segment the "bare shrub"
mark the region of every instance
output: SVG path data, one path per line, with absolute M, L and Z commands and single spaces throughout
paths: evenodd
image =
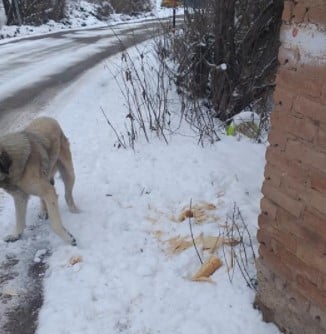
M 211 111 L 211 107 L 205 99 L 190 99 L 184 94 L 175 95 L 175 64 L 172 60 L 172 51 L 175 47 L 174 33 L 162 24 L 160 36 L 153 40 L 154 52 L 148 50 L 146 51 L 137 48 L 137 57 L 131 57 L 128 51 L 123 51 L 120 64 L 116 67 L 119 74 L 115 74 L 111 68 L 109 69 L 116 79 L 124 99 L 127 110 L 125 128 L 125 132 L 118 132 L 102 109 L 102 112 L 110 128 L 114 130 L 117 139 L 116 146 L 125 148 L 130 147 L 134 150 L 137 139 L 142 135 L 150 143 L 153 134 L 168 143 L 170 134 L 178 132 L 182 122 L 186 121 L 194 132 L 194 136 L 198 138 L 198 144 L 204 146 L 207 142 L 212 143 L 220 140 L 218 133 L 218 124 Z M 176 99 L 181 111 L 172 118 L 171 109 Z
M 256 257 L 251 234 L 239 208 L 235 202 L 234 204 L 232 214 L 227 217 L 223 231 L 223 236 L 230 240 L 235 240 L 236 242 L 229 245 L 232 251 L 228 253 L 228 251 L 223 244 L 223 248 L 224 260 L 227 266 L 229 279 L 232 283 L 235 274 L 235 270 L 239 270 L 248 287 L 255 289 L 257 285 L 255 265 Z
M 209 98 L 213 106 L 214 117 L 226 121 L 247 107 L 257 104 L 257 100 L 265 99 L 270 94 L 274 87 L 274 79 L 277 66 L 277 55 L 279 43 L 278 39 L 283 5 L 283 1 L 261 0 L 257 1 L 251 0 L 244 1 L 236 0 L 225 1 L 221 0 L 207 0 L 202 8 L 188 11 L 186 15 L 186 27 L 182 34 L 178 36 L 176 42 L 177 50 L 175 56 L 179 64 L 178 83 L 182 89 L 187 91 L 191 98 Z
M 109 0 L 105 1 L 106 0 L 88 0 L 88 2 L 93 3 L 95 6 L 95 10 L 96 12 L 92 14 L 95 16 L 100 20 L 104 20 L 108 19 L 110 15 L 114 12 L 114 9 L 111 4 Z
M 64 18 L 66 4 L 65 0 L 49 0 L 37 1 L 29 0 L 11 1 L 5 0 L 4 5 L 6 12 L 8 25 L 15 24 L 20 24 L 39 25 L 47 22 L 50 20 L 58 21 Z
M 97 8 L 97 15 L 99 19 L 103 20 L 108 18 L 114 11 L 112 5 L 107 1 L 102 1 L 102 5 Z
M 150 0 L 110 0 L 110 2 L 112 6 L 117 13 L 120 13 L 130 15 L 136 15 L 142 12 L 150 11 L 152 9 L 152 5 Z
M 168 134 L 172 132 L 171 126 L 170 97 L 172 91 L 168 65 L 164 60 L 166 56 L 164 52 L 165 47 L 161 45 L 168 41 L 160 37 L 154 40 L 154 47 L 155 51 L 153 54 L 152 49 L 141 48 L 142 46 L 136 47 L 136 56 L 131 56 L 127 49 L 121 53 L 121 63 L 114 68 L 108 66 L 108 68 L 114 76 L 125 102 L 126 109 L 125 124 L 125 132 L 119 132 L 113 125 L 103 110 L 102 111 L 110 128 L 113 129 L 117 139 L 116 146 L 125 148 L 129 147 L 134 149 L 136 144 L 137 139 L 141 136 L 148 142 L 152 140 L 153 135 L 161 139 L 168 145 Z M 119 40 L 124 50 L 125 48 L 121 40 Z

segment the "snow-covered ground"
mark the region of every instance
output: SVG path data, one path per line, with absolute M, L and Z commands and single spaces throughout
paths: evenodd
M 53 253 L 48 260 L 49 268 L 44 279 L 44 303 L 40 311 L 37 334 L 84 334 L 107 333 L 148 334 L 160 333 L 169 334 L 279 334 L 275 325 L 263 323 L 260 313 L 252 307 L 256 292 L 249 288 L 236 265 L 231 269 L 231 246 L 213 247 L 213 252 L 224 264 L 210 276 L 211 282 L 190 280 L 200 267 L 199 259 L 191 242 L 189 219 L 179 221 L 191 203 L 192 212 L 198 216 L 190 220 L 198 250 L 203 260 L 209 259 L 211 247 L 204 251 L 202 241 L 207 237 L 218 237 L 226 233 L 226 223 L 234 213 L 234 203 L 239 208 L 253 240 L 253 247 L 257 253 L 256 231 L 263 176 L 265 145 L 222 135 L 220 142 L 202 147 L 197 144 L 198 138 L 186 123 L 168 137 L 169 145 L 153 136 L 150 143 L 139 137 L 134 150 L 117 149 L 115 134 L 106 122 L 101 107 L 118 132 L 123 131 L 126 113 L 125 102 L 115 79 L 121 62 L 120 54 L 90 70 L 58 95 L 46 107 L 42 114 L 56 118 L 61 124 L 71 143 L 76 174 L 75 199 L 83 213 L 76 215 L 69 213 L 63 200 L 63 188 L 59 177 L 56 182 L 62 216 L 65 225 L 77 239 L 78 247 L 68 246 L 51 231 L 49 224 L 38 220 L 38 200 L 33 198 L 30 203 L 27 218 L 28 228 L 21 241 L 9 245 L 0 239 L 1 253 L 11 252 L 19 256 L 21 244 L 43 243 L 44 247 L 35 253 L 35 262 L 47 248 Z M 0 235 L 8 235 L 14 227 L 14 210 L 12 201 L 7 195 L 1 198 Z M 255 271 L 248 235 L 244 234 L 244 246 L 249 256 L 247 270 L 253 278 Z M 23 294 L 10 282 L 2 287 L 1 293 Z M 147 42 L 140 47 L 151 58 L 152 42 Z M 135 63 L 140 56 L 134 47 L 128 51 Z M 179 123 L 176 105 L 171 121 Z M 242 245 L 233 247 L 237 252 Z
M 43 114 L 56 118 L 61 124 L 71 142 L 77 179 L 75 190 L 76 200 L 83 212 L 77 215 L 70 214 L 66 208 L 62 196 L 63 191 L 60 180 L 56 180 L 64 225 L 77 237 L 78 247 L 68 246 L 53 233 L 47 223 L 40 223 L 37 218 L 38 202 L 35 198 L 31 201 L 28 213 L 28 225 L 34 230 L 39 229 L 37 240 L 44 239 L 52 251 L 44 283 L 44 303 L 40 312 L 37 334 L 150 333 L 173 333 L 272 334 L 280 333 L 274 325 L 264 323 L 259 312 L 253 309 L 254 291 L 248 288 L 239 270 L 235 267 L 233 280 L 230 284 L 227 272 L 227 261 L 230 257 L 231 247 L 225 246 L 225 257 L 221 249 L 214 252 L 225 264 L 211 276 L 212 282 L 195 282 L 188 279 L 201 267 L 193 246 L 181 252 L 171 252 L 169 239 L 180 236 L 189 238 L 190 232 L 188 220 L 179 223 L 177 218 L 190 203 L 201 206 L 201 224 L 192 223 L 194 236 L 217 236 L 224 232 L 227 216 L 232 216 L 235 202 L 238 206 L 254 240 L 256 246 L 255 235 L 263 175 L 265 145 L 253 143 L 243 138 L 240 142 L 236 138 L 223 136 L 221 142 L 203 147 L 197 145 L 198 139 L 186 124 L 170 137 L 168 145 L 154 137 L 149 144 L 140 138 L 134 151 L 115 148 L 116 137 L 108 126 L 100 109 L 102 108 L 119 131 L 124 129 L 125 102 L 113 77 L 122 56 L 117 56 L 96 67 L 62 92 L 47 108 Z M 1 236 L 10 233 L 14 223 L 12 200 L 5 196 L 1 219 Z M 19 252 L 20 242 L 8 245 L 0 240 L 1 249 Z M 249 258 L 248 270 L 254 275 L 253 258 Z M 205 261 L 209 255 L 207 251 L 202 251 L 198 241 L 198 249 Z M 133 48 L 129 54 L 136 60 L 139 54 Z M 150 49 L 154 46 L 149 42 L 141 47 Z M 24 240 L 30 235 L 27 230 Z

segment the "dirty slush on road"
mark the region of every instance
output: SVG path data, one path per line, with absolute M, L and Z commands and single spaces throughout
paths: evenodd
M 48 243 L 38 240 L 34 234 L 38 226 L 32 226 L 26 230 L 26 236 L 14 244 L 8 244 L 7 251 L 1 256 L 0 265 L 0 326 L 2 334 L 34 334 L 36 330 L 37 326 L 38 313 L 43 303 L 43 279 L 48 267 L 47 260 L 51 253 L 48 247 Z

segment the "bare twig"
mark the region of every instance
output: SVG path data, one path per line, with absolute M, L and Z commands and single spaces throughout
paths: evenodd
M 122 146 L 122 147 L 126 149 L 127 147 L 124 140 L 123 136 L 118 134 L 118 133 L 110 121 L 105 112 L 103 108 L 104 107 L 100 107 L 100 109 L 102 113 L 103 114 L 106 121 L 109 126 L 114 132 L 118 141 L 118 148 Z
M 230 266 L 226 256 L 226 252 L 223 245 L 223 251 L 224 259 L 227 264 L 228 268 L 228 276 L 230 281 L 232 283 L 235 271 L 235 267 L 232 262 L 234 261 L 236 266 L 240 271 L 241 275 L 244 279 L 247 285 L 252 289 L 256 289 L 255 279 L 250 273 L 250 263 L 248 253 L 248 247 L 251 251 L 251 257 L 254 261 L 256 257 L 253 247 L 251 235 L 238 206 L 234 203 L 232 215 L 227 217 L 225 224 L 225 228 L 224 232 L 226 237 L 230 240 L 237 240 L 238 245 L 231 243 L 231 264 Z M 231 275 L 229 268 L 233 268 Z
M 189 215 L 188 219 L 189 225 L 192 241 L 198 257 L 201 264 L 203 264 L 203 262 L 198 250 L 194 237 L 192 228 L 191 219 L 191 215 Z M 191 213 L 192 211 L 192 199 L 190 200 L 190 204 L 189 209 Z

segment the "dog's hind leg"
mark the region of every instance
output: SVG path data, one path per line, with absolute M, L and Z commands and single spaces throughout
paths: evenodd
M 76 241 L 72 234 L 70 233 L 63 227 L 59 211 L 57 195 L 54 186 L 50 184 L 47 180 L 43 180 L 45 181 L 40 181 L 40 186 L 39 184 L 41 190 L 39 196 L 44 200 L 47 210 L 53 231 L 58 235 L 64 240 L 74 246 L 76 246 Z
M 13 242 L 19 239 L 21 236 L 25 228 L 26 210 L 27 210 L 28 196 L 27 194 L 21 191 L 15 191 L 10 193 L 13 196 L 14 200 L 16 216 L 16 227 L 14 233 L 10 235 L 5 238 L 5 241 L 9 242 Z
M 74 171 L 72 159 L 68 141 L 65 137 L 63 142 L 60 153 L 57 163 L 57 166 L 63 180 L 65 188 L 65 199 L 71 213 L 79 213 L 80 211 L 76 205 L 72 193 L 75 180 L 75 176 Z
M 40 198 L 40 207 L 39 218 L 43 220 L 49 219 L 48 218 L 48 214 L 46 204 L 42 198 Z M 50 179 L 50 184 L 54 186 L 55 182 L 54 183 L 54 178 L 55 170 L 51 173 L 52 175 Z

